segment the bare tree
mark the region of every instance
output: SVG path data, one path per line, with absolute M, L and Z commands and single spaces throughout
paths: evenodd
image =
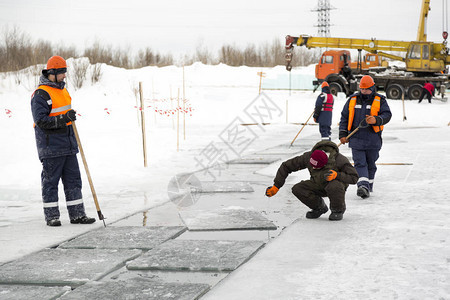
M 154 52 L 151 48 L 147 47 L 146 49 L 142 50 L 139 51 L 136 57 L 134 65 L 135 68 L 141 68 L 147 66 L 164 66 L 173 65 L 174 61 L 172 55 L 169 53 L 165 55 L 161 55 L 160 53 L 156 52 Z
M 201 44 L 197 46 L 195 54 L 192 60 L 200 62 L 204 64 L 217 64 L 217 60 L 214 58 L 212 54 L 207 47 Z
M 100 81 L 101 78 L 103 74 L 102 69 L 102 64 L 98 63 L 95 64 L 90 66 L 91 70 L 91 83 L 94 84 Z
M 86 78 L 87 72 L 88 69 L 90 64 L 88 58 L 81 58 L 77 59 L 73 59 L 72 64 L 72 66 L 68 68 L 68 76 L 75 89 L 77 89 L 81 88 Z
M 89 58 L 90 62 L 93 64 L 99 63 L 103 63 L 111 65 L 113 60 L 113 56 L 111 50 L 100 45 L 99 41 L 95 41 L 91 46 L 85 49 L 82 56 L 85 57 Z
M 139 51 L 134 57 L 128 49 L 124 50 L 102 45 L 97 40 L 83 51 L 81 57 L 74 46 L 65 47 L 59 46 L 53 46 L 50 42 L 41 40 L 33 43 L 30 37 L 17 27 L 10 28 L 5 27 L 0 35 L 0 72 L 21 70 L 29 66 L 40 64 L 45 64 L 50 56 L 59 55 L 66 59 L 70 58 L 87 57 L 93 65 L 91 69 L 91 82 L 97 82 L 101 79 L 101 63 L 123 68 L 139 68 L 147 66 L 166 66 L 174 64 L 173 56 L 169 53 L 159 53 L 148 47 Z M 208 48 L 202 44 L 198 45 L 194 54 L 181 56 L 179 60 L 184 65 L 189 65 L 197 61 L 207 64 L 223 63 L 232 66 L 271 67 L 285 64 L 285 54 L 284 41 L 277 38 L 269 42 L 265 42 L 258 45 L 250 44 L 243 48 L 239 48 L 234 45 L 225 44 L 219 50 L 215 57 Z M 308 49 L 301 47 L 295 47 L 292 66 L 303 66 L 318 62 L 321 53 L 315 49 Z M 15 81 L 20 82 L 21 75 L 17 72 Z M 85 66 L 76 66 L 80 69 Z

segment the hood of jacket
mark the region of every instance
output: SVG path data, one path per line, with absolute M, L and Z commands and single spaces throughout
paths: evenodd
M 339 154 L 339 149 L 337 145 L 333 142 L 325 140 L 323 141 L 321 141 L 315 144 L 312 149 L 311 152 L 313 152 L 316 150 L 322 150 L 326 152 L 328 154 L 334 154 L 335 157 L 338 152 Z

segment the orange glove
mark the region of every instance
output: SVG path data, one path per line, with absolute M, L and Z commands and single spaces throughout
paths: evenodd
M 270 186 L 272 187 L 268 187 L 266 190 L 266 196 L 271 197 L 275 195 L 278 191 L 279 189 L 275 186 Z
M 335 180 L 337 176 L 337 172 L 333 170 L 328 171 L 325 175 L 324 173 L 324 176 L 325 180 L 330 181 Z

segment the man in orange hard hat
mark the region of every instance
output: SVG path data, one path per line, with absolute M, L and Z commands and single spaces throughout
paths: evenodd
M 43 166 L 41 180 L 44 214 L 48 226 L 61 226 L 58 202 L 58 184 L 62 179 L 70 223 L 75 224 L 91 224 L 96 220 L 86 216 L 81 190 L 82 186 L 81 176 L 77 159 L 78 145 L 74 133 L 72 122 L 76 120 L 76 113 L 71 107 L 71 98 L 65 87 L 65 82 L 67 67 L 66 61 L 61 56 L 52 56 L 47 63 L 47 68 L 43 70 L 38 89 L 32 94 L 31 107 L 33 117 L 37 149 L 39 158 Z
M 325 80 L 321 86 L 322 92 L 317 98 L 314 111 L 313 118 L 316 123 L 319 123 L 319 131 L 321 135 L 321 140 L 331 140 L 331 134 L 332 114 L 334 101 L 334 97 L 331 93 L 329 85 Z
M 384 127 L 390 120 L 392 115 L 386 99 L 383 95 L 376 93 L 375 82 L 371 76 L 366 75 L 361 78 L 359 87 L 360 91 L 350 96 L 342 110 L 339 128 L 339 140 L 344 144 L 348 142 L 352 152 L 353 161 L 359 177 L 357 185 L 357 195 L 364 199 L 370 196 L 370 192 L 372 192 L 375 175 L 377 168 L 375 163 L 379 157 L 379 152 L 382 146 L 382 131 Z M 347 136 L 358 127 L 360 129 L 347 140 Z

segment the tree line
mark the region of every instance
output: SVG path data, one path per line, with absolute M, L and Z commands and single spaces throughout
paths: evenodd
M 2 29 L 0 40 L 0 72 L 17 71 L 32 66 L 46 63 L 48 58 L 56 54 L 66 58 L 74 58 L 87 57 L 91 64 L 103 63 L 113 66 L 128 69 L 142 68 L 148 66 L 189 65 L 196 62 L 213 65 L 221 63 L 232 66 L 267 67 L 272 67 L 285 64 L 285 52 L 284 43 L 276 40 L 258 45 L 250 44 L 243 48 L 227 44 L 223 45 L 215 55 L 208 48 L 199 46 L 194 53 L 177 59 L 173 55 L 158 52 L 149 47 L 140 50 L 134 55 L 128 51 L 119 48 L 115 49 L 106 46 L 97 41 L 93 43 L 80 52 L 73 46 L 55 46 L 51 42 L 43 40 L 34 41 L 28 34 L 22 31 L 17 27 Z M 318 50 L 311 50 L 300 47 L 294 47 L 294 57 L 291 66 L 305 66 L 317 62 L 320 56 Z

